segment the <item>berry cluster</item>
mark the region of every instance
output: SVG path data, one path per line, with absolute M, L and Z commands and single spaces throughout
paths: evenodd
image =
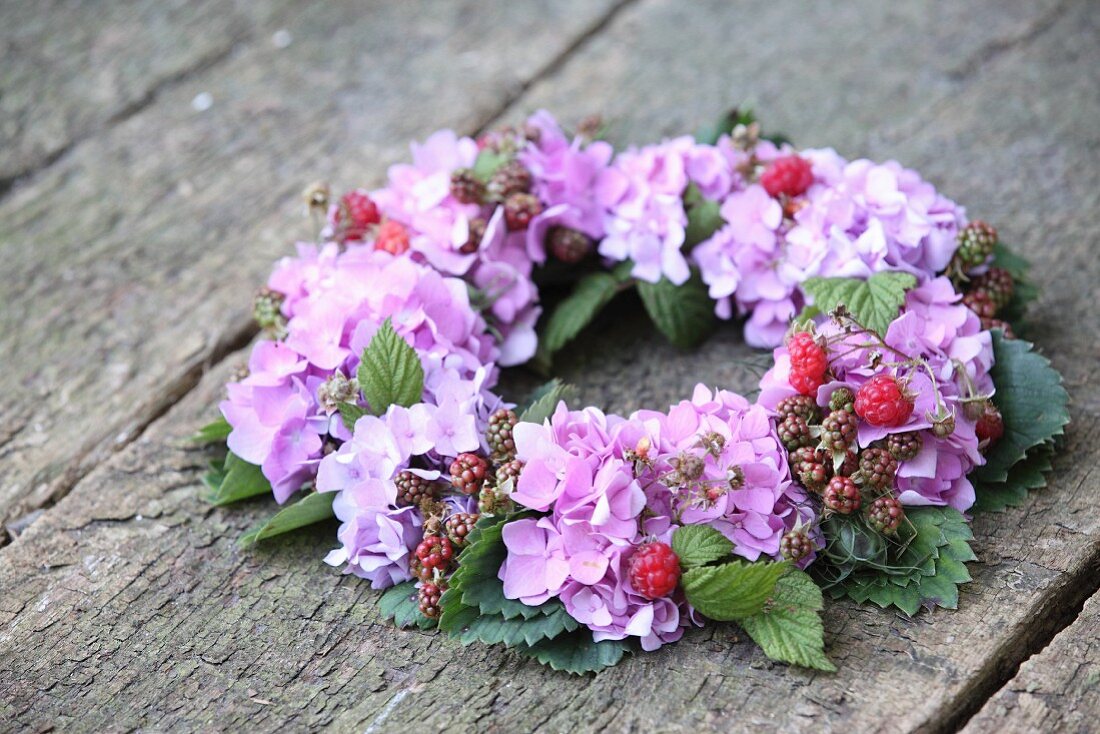
M 1003 316 L 1015 294 L 1016 284 L 1010 272 L 1001 267 L 991 266 L 976 275 L 971 274 L 973 270 L 985 268 L 993 257 L 995 249 L 999 242 L 997 231 L 993 226 L 976 219 L 960 230 L 957 236 L 957 248 L 947 270 L 953 279 L 957 290 L 964 292 L 963 303 L 980 317 L 983 329 L 1001 329 L 1006 337 L 1013 338 L 1012 330 Z

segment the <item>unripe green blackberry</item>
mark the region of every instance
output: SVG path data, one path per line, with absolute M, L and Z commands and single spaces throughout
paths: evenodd
M 843 410 L 854 414 L 855 393 L 848 387 L 840 387 L 833 391 L 830 397 L 829 407 L 831 411 Z
M 987 272 L 974 278 L 971 282 L 971 290 L 980 290 L 986 292 L 995 306 L 999 310 L 1008 305 L 1014 295 L 1015 285 L 1012 275 L 1005 269 L 992 266 Z
M 834 454 L 846 452 L 849 447 L 853 445 L 856 440 L 858 427 L 857 419 L 854 413 L 843 410 L 832 410 L 825 418 L 822 423 L 821 448 L 830 453 Z
M 477 178 L 472 169 L 466 168 L 459 168 L 452 171 L 450 182 L 450 192 L 452 197 L 460 203 L 465 204 L 482 204 L 485 197 L 485 185 Z
M 473 530 L 480 516 L 475 513 L 456 513 L 447 519 L 444 525 L 445 532 L 454 547 L 460 549 L 466 546 L 468 536 Z
M 781 537 L 780 546 L 780 553 L 783 558 L 796 562 L 810 555 L 814 550 L 814 545 L 808 534 L 802 528 L 796 528 L 786 533 Z
M 891 455 L 899 461 L 906 461 L 915 458 L 921 451 L 923 447 L 923 440 L 920 432 L 908 432 L 902 433 L 890 434 L 887 438 L 887 449 Z
M 897 459 L 892 456 L 887 449 L 880 448 L 869 448 L 862 451 L 859 456 L 859 472 L 865 484 L 878 490 L 883 491 L 893 488 L 898 466 Z
M 486 188 L 488 196 L 495 201 L 502 202 L 515 194 L 525 194 L 531 191 L 532 181 L 532 175 L 528 169 L 516 159 L 512 159 L 499 166 L 492 175 Z
M 419 507 L 423 500 L 435 500 L 440 497 L 442 488 L 438 482 L 426 479 L 406 470 L 399 473 L 394 481 L 397 487 L 397 505 L 402 506 L 410 506 Z
M 492 461 L 497 464 L 508 462 L 515 458 L 516 449 L 513 434 L 513 428 L 518 422 L 518 417 L 513 410 L 501 408 L 490 415 L 486 432 L 486 438 L 491 454 Z
M 479 495 L 478 502 L 478 509 L 481 514 L 486 515 L 505 515 L 511 513 L 515 508 L 515 504 L 506 493 L 502 491 L 499 487 L 486 484 L 482 489 Z
M 998 241 L 996 229 L 983 221 L 975 220 L 962 229 L 957 236 L 957 249 L 954 257 L 965 267 L 975 267 L 983 264 L 992 253 L 994 248 Z
M 805 419 L 798 415 L 791 415 L 787 416 L 779 425 L 777 430 L 780 441 L 789 452 L 796 451 L 799 447 L 811 446 L 813 442 L 809 427 Z
M 781 421 L 790 415 L 796 415 L 802 417 L 808 424 L 817 423 L 820 419 L 820 409 L 812 397 L 803 395 L 794 395 L 781 400 L 776 407 L 776 411 Z
M 889 535 L 895 534 L 904 518 L 904 511 L 899 500 L 893 497 L 880 497 L 873 502 L 867 510 L 867 521 L 869 526 L 881 533 Z
M 547 235 L 546 248 L 555 259 L 567 264 L 575 264 L 583 261 L 593 249 L 593 240 L 582 232 L 568 227 L 557 226 L 552 228 Z
M 280 339 L 286 336 L 287 318 L 281 313 L 281 308 L 285 300 L 285 295 L 266 286 L 259 289 L 253 300 L 253 318 L 269 338 Z

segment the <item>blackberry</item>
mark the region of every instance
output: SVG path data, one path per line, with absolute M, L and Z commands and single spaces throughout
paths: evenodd
M 426 582 L 431 581 L 434 577 L 434 572 L 433 568 L 425 566 L 416 555 L 415 552 L 409 554 L 409 563 L 410 571 L 414 578 L 422 582 Z
M 998 310 L 1005 308 L 1011 300 L 1015 290 L 1015 284 L 1012 276 L 1005 268 L 991 267 L 988 271 L 972 280 L 972 290 L 980 290 L 985 292 Z
M 843 459 L 840 464 L 836 469 L 835 473 L 840 476 L 849 477 L 853 476 L 859 469 L 859 454 L 854 450 L 850 448 L 845 454 Z
M 395 480 L 398 492 L 397 497 L 397 505 L 402 506 L 411 506 L 418 507 L 425 500 L 437 500 L 441 493 L 439 484 L 434 481 L 425 479 L 407 470 L 399 473 Z
M 855 399 L 855 395 L 851 389 L 847 387 L 840 387 L 833 391 L 830 397 L 829 407 L 831 411 L 844 410 L 851 413 L 855 412 L 854 405 Z
M 454 557 L 454 549 L 450 538 L 438 535 L 426 535 L 415 550 L 415 555 L 424 568 L 445 570 Z
M 568 227 L 556 226 L 551 229 L 547 236 L 547 248 L 552 256 L 558 260 L 567 264 L 575 264 L 583 261 L 593 249 L 593 240 L 582 232 Z
M 1015 335 L 1009 323 L 1003 320 L 995 318 L 983 318 L 981 321 L 983 329 L 987 331 L 997 329 L 1001 330 L 1004 337 L 1008 339 L 1014 339 Z
M 490 415 L 486 432 L 486 440 L 491 452 L 491 458 L 494 463 L 500 464 L 510 461 L 515 458 L 516 447 L 513 437 L 513 428 L 518 422 L 518 417 L 513 410 L 501 408 Z
M 450 186 L 451 196 L 461 204 L 479 204 L 483 203 L 486 191 L 486 187 L 475 175 L 472 169 L 466 168 L 454 169 L 451 175 Z
M 921 434 L 917 432 L 908 432 L 904 433 L 898 433 L 889 435 L 887 439 L 887 449 L 891 455 L 899 461 L 905 461 L 913 459 L 919 454 L 923 447 L 923 440 Z
M 469 535 L 473 530 L 480 516 L 475 513 L 456 513 L 446 520 L 444 527 L 448 538 L 454 547 L 462 549 L 467 543 L 467 539 Z
M 488 195 L 492 200 L 501 202 L 505 201 L 514 194 L 525 194 L 530 192 L 533 180 L 531 172 L 517 160 L 512 159 L 499 166 L 491 176 L 486 189 Z
M 796 395 L 785 398 L 778 403 L 776 410 L 781 421 L 790 415 L 796 415 L 802 417 L 808 424 L 818 422 L 820 418 L 820 410 L 813 398 L 805 395 Z
M 846 410 L 833 410 L 825 418 L 822 423 L 821 448 L 832 454 L 844 453 L 856 440 L 858 424 L 856 416 Z
M 991 255 L 998 240 L 996 229 L 983 221 L 975 220 L 962 229 L 957 236 L 957 249 L 954 257 L 966 268 L 980 266 Z
M 507 482 L 511 481 L 513 488 L 518 480 L 524 465 L 521 461 L 514 459 L 498 466 L 495 474 L 498 486 L 502 486 Z
M 810 555 L 814 550 L 814 546 L 812 541 L 806 532 L 800 528 L 796 528 L 786 533 L 781 537 L 780 546 L 780 553 L 783 558 L 796 562 Z
M 809 427 L 805 419 L 798 415 L 789 415 L 778 425 L 778 435 L 781 442 L 790 453 L 801 447 L 811 446 L 813 442 Z
M 286 333 L 287 319 L 280 310 L 285 300 L 285 295 L 266 286 L 259 289 L 253 300 L 253 317 L 262 330 L 269 336 L 276 338 L 282 338 Z
M 487 226 L 487 222 L 484 218 L 478 217 L 469 219 L 467 241 L 460 248 L 461 254 L 472 254 L 478 250 L 483 239 Z
M 534 195 L 527 193 L 513 193 L 504 202 L 505 219 L 508 229 L 512 231 L 525 230 L 530 223 L 542 210 L 542 204 Z
M 452 463 L 449 469 L 452 485 L 459 491 L 467 495 L 477 495 L 481 489 L 488 472 L 488 463 L 485 458 L 471 453 L 461 453 Z
M 829 480 L 824 493 L 824 503 L 826 507 L 840 514 L 850 514 L 859 509 L 862 501 L 858 486 L 848 477 L 836 476 Z
M 515 508 L 514 504 L 507 494 L 497 487 L 486 485 L 482 489 L 479 495 L 478 504 L 478 509 L 481 514 L 488 515 L 505 515 L 511 513 Z
M 864 482 L 869 486 L 881 491 L 892 490 L 899 462 L 884 448 L 867 448 L 859 456 L 859 472 Z
M 447 587 L 443 581 L 438 582 L 426 582 L 422 584 L 418 591 L 418 604 L 420 612 L 426 617 L 433 619 L 438 618 L 442 612 L 439 606 L 441 597 Z
M 344 375 L 340 370 L 336 370 L 327 380 L 318 387 L 316 395 L 319 404 L 330 414 L 337 411 L 341 404 L 354 401 L 357 397 L 358 391 L 358 384 Z
M 904 511 L 899 500 L 893 497 L 882 497 L 875 500 L 867 510 L 867 524 L 878 532 L 889 535 L 895 534 L 904 518 Z
M 993 318 L 997 311 L 997 307 L 989 293 L 983 289 L 976 289 L 968 292 L 963 296 L 962 303 L 982 319 L 986 319 Z
M 815 463 L 801 465 L 798 478 L 803 487 L 816 494 L 822 494 L 826 488 L 829 478 L 827 465 L 816 461 Z

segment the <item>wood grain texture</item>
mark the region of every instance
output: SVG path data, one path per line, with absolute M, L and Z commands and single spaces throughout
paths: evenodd
M 327 724 L 339 731 L 457 730 L 496 731 L 739 731 L 754 727 L 785 731 L 940 731 L 952 729 L 1056 629 L 1072 600 L 1094 592 L 1100 569 L 1100 518 L 1095 511 L 1100 413 L 1096 352 L 1100 331 L 1091 297 L 1100 272 L 1095 252 L 1100 225 L 1082 212 L 1098 211 L 1099 172 L 1085 164 L 1100 148 L 1100 94 L 1090 74 L 1100 61 L 1100 29 L 1088 3 L 1070 3 L 1032 16 L 992 3 L 967 26 L 991 34 L 959 45 L 954 62 L 934 39 L 937 23 L 907 35 L 918 51 L 891 44 L 911 79 L 940 79 L 908 106 L 885 51 L 866 62 L 882 69 L 882 83 L 843 47 L 819 50 L 816 82 L 793 73 L 774 80 L 764 60 L 747 82 L 788 91 L 774 100 L 786 130 L 802 141 L 824 125 L 854 150 L 915 165 L 979 216 L 991 219 L 1033 259 L 1044 296 L 1033 311 L 1034 331 L 1070 383 L 1074 417 L 1049 488 L 1021 508 L 975 522 L 979 558 L 957 611 L 905 617 L 839 602 L 826 608 L 829 652 L 841 670 L 831 677 L 773 665 L 729 627 L 713 627 L 592 678 L 567 678 L 500 649 L 458 645 L 433 634 L 396 631 L 379 620 L 367 585 L 324 568 L 319 559 L 332 542 L 331 526 L 242 554 L 233 539 L 271 509 L 261 501 L 222 510 L 203 506 L 198 481 L 205 456 L 180 442 L 211 410 L 237 354 L 226 360 L 132 444 L 97 467 L 0 554 L 0 718 L 21 728 L 116 729 L 308 729 Z M 688 48 L 696 37 L 710 39 L 709 59 L 720 68 L 767 53 L 779 64 L 800 50 L 799 35 L 763 2 L 718 33 L 722 12 L 672 17 L 673 4 L 653 2 L 629 8 L 519 104 L 522 109 L 552 99 L 564 118 L 601 100 L 616 111 L 626 140 L 652 139 L 644 120 L 677 115 L 697 94 L 660 48 Z M 619 411 L 678 400 L 697 381 L 748 391 L 760 362 L 730 326 L 694 354 L 675 352 L 646 330 L 635 305 L 626 300 L 562 362 L 562 372 L 582 385 L 582 399 Z M 839 35 L 890 38 L 900 10 L 870 3 L 850 17 L 836 4 Z M 830 100 L 864 76 L 872 82 L 854 92 L 860 113 Z M 827 114 L 820 120 L 798 115 L 799 105 L 817 105 Z M 725 96 L 705 99 L 704 119 L 725 104 Z M 741 33 L 751 45 L 743 58 L 729 42 Z M 1083 695 L 1080 708 L 1095 718 L 1098 704 Z M 201 324 L 223 323 L 227 315 L 204 312 Z M 626 82 L 642 74 L 647 94 Z M 594 71 L 617 87 L 599 87 Z
M 216 67 L 165 90 L 155 104 L 87 141 L 0 202 L 0 437 L 0 523 L 50 502 L 111 451 L 127 442 L 196 382 L 206 364 L 249 337 L 251 294 L 295 238 L 310 234 L 298 193 L 313 180 L 326 177 L 338 186 L 380 182 L 388 163 L 407 154 L 407 141 L 445 125 L 473 132 L 615 6 L 608 0 L 595 3 L 570 0 L 535 16 L 510 2 L 313 3 L 283 21 L 295 40 L 282 50 L 265 37 Z M 190 103 L 200 92 L 211 95 L 213 106 L 200 113 Z
M 967 734 L 995 734 L 1003 732 L 1060 732 L 1082 734 L 1096 730 L 1098 707 L 1100 703 L 1100 596 L 1094 596 L 1085 603 L 1080 616 L 1071 626 L 1060 632 L 1042 652 L 1023 663 L 1017 675 L 1002 688 L 962 730 Z

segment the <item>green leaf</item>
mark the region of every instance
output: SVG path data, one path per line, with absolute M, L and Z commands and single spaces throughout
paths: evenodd
M 1018 334 L 1024 326 L 1023 321 L 1028 305 L 1039 297 L 1039 289 L 1031 281 L 1029 276 L 1030 264 L 1027 260 L 1013 251 L 1002 242 L 998 242 L 994 248 L 992 265 L 1006 270 L 1011 274 L 1014 281 L 1013 294 L 1008 304 L 999 311 L 998 316 L 1013 324 L 1014 328 Z
M 695 134 L 695 138 L 698 143 L 708 145 L 715 145 L 722 135 L 729 135 L 737 125 L 749 125 L 757 120 L 751 108 L 740 109 L 734 108 L 725 113 L 713 123 L 699 129 Z
M 521 422 L 541 423 L 553 415 L 559 401 L 569 401 L 575 399 L 575 388 L 557 378 L 554 378 L 538 388 L 532 395 L 527 405 L 518 415 Z
M 916 285 L 916 278 L 912 274 L 898 271 L 887 271 L 874 274 L 865 280 L 850 278 L 809 278 L 802 285 L 803 291 L 812 298 L 813 304 L 823 312 L 831 312 L 842 303 L 860 323 L 883 337 L 889 325 L 899 315 L 899 310 L 904 303 L 906 291 Z
M 628 282 L 609 272 L 591 272 L 578 281 L 571 294 L 558 304 L 542 329 L 539 341 L 539 360 L 548 365 L 554 354 L 572 340 L 595 319 L 598 314 L 624 287 Z
M 394 330 L 390 319 L 386 319 L 372 338 L 368 346 L 364 350 L 357 373 L 358 384 L 373 414 L 381 416 L 391 405 L 410 406 L 420 401 L 423 393 L 424 371 L 416 351 Z
M 241 537 L 238 542 L 242 546 L 252 545 L 259 541 L 272 537 L 334 517 L 332 505 L 336 493 L 332 492 L 321 493 L 313 492 L 296 502 L 284 507 L 276 514 Z
M 517 652 L 533 658 L 557 671 L 562 671 L 577 675 L 596 672 L 619 663 L 627 653 L 633 650 L 632 644 L 627 640 L 606 640 L 594 642 L 591 631 L 581 628 L 569 634 L 560 635 L 532 646 L 517 648 Z
M 724 621 L 738 620 L 758 613 L 774 590 L 777 579 L 788 570 L 788 564 L 767 562 L 746 563 L 740 560 L 716 566 L 695 567 L 685 572 L 682 577 L 682 584 L 689 602 L 700 613 L 715 620 Z
M 720 202 L 713 200 L 706 199 L 693 182 L 686 190 L 683 198 L 687 216 L 687 225 L 685 233 L 685 247 L 691 248 L 710 237 L 726 223 L 720 214 Z
M 202 427 L 194 434 L 190 438 L 191 442 L 198 445 L 204 445 L 224 442 L 232 431 L 232 427 L 223 416 L 219 416 L 217 419 Z
M 1060 436 L 1069 420 L 1068 395 L 1062 384 L 1062 378 L 1046 358 L 1034 351 L 1033 344 L 1019 339 L 1006 339 L 998 329 L 992 332 L 995 363 L 990 371 L 996 390 L 992 400 L 1004 419 L 1005 433 L 986 455 L 986 464 L 972 472 L 970 478 L 979 486 L 1006 482 L 1014 465 L 1023 460 L 1031 450 Z
M 248 463 L 231 452 L 227 454 L 219 482 L 208 496 L 208 500 L 216 506 L 221 506 L 259 495 L 271 492 L 271 485 L 262 472 L 261 467 Z
M 345 402 L 337 405 L 343 423 L 348 430 L 354 430 L 355 424 L 360 418 L 371 413 L 355 403 Z
M 519 616 L 508 620 L 499 614 L 484 614 L 475 607 L 464 605 L 458 598 L 457 593 L 450 589 L 443 594 L 439 628 L 466 645 L 476 642 L 487 644 L 504 644 L 511 647 L 537 644 L 578 628 L 580 624 L 565 612 L 564 606 L 559 605 L 552 614 L 543 614 L 527 619 Z
M 435 628 L 438 620 L 426 617 L 420 612 L 418 594 L 415 581 L 408 581 L 391 587 L 383 592 L 378 602 L 379 609 L 384 618 L 392 620 L 397 627 L 402 628 L 417 627 L 424 630 Z
M 772 594 L 763 610 L 740 621 L 741 626 L 770 659 L 833 673 L 836 669 L 824 652 L 824 629 L 820 614 L 823 607 L 822 591 L 805 572 L 793 569 L 777 581 Z
M 975 482 L 976 500 L 970 511 L 975 514 L 983 512 L 995 512 L 1022 505 L 1026 501 L 1029 490 L 1040 489 L 1046 485 L 1046 474 L 1052 470 L 1053 444 L 1046 443 L 1033 448 L 1024 459 L 1014 464 L 1005 482 Z
M 504 153 L 494 151 L 486 147 L 479 152 L 472 169 L 474 176 L 484 183 L 488 183 L 489 180 L 496 171 L 499 168 L 509 160 L 510 156 Z
M 705 285 L 697 273 L 693 271 L 691 278 L 679 287 L 664 277 L 657 283 L 639 281 L 637 287 L 644 306 L 656 326 L 673 345 L 682 348 L 690 348 L 697 345 L 713 332 L 717 323 L 714 313 L 714 303 L 710 298 Z
M 688 569 L 707 564 L 720 559 L 730 554 L 734 547 L 733 543 L 713 527 L 706 525 L 684 525 L 674 531 L 671 546 L 674 553 L 679 557 L 681 568 Z

